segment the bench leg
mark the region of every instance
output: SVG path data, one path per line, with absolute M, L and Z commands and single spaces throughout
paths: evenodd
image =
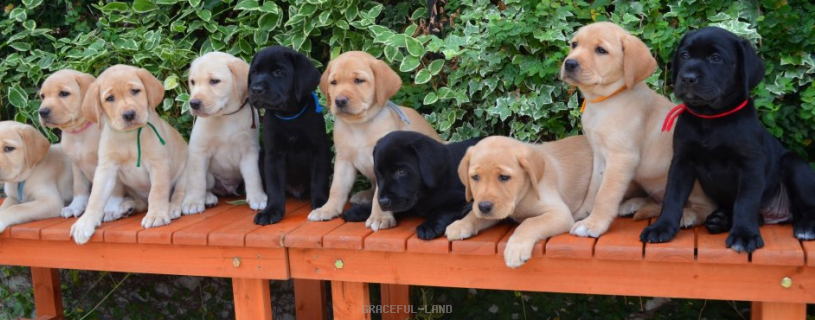
M 327 307 L 325 287 L 325 281 L 317 280 L 293 279 L 296 311 L 296 318 L 299 320 L 323 320 L 327 319 Z
M 233 278 L 233 291 L 236 320 L 272 320 L 272 315 L 270 289 L 269 280 L 255 279 Z
M 370 297 L 368 283 L 333 281 L 331 282 L 332 290 L 333 314 L 335 320 L 371 320 L 371 312 L 365 312 L 370 303 Z
M 382 284 L 381 286 L 382 306 L 406 306 L 410 305 L 410 288 L 408 285 L 388 284 Z M 413 315 L 407 312 L 408 307 L 403 308 L 396 308 L 397 311 L 403 311 L 399 313 L 386 313 L 382 314 L 382 320 L 405 320 Z
M 802 303 L 787 303 L 765 302 L 752 302 L 751 309 L 751 320 L 779 320 L 793 319 L 806 320 L 806 304 Z
M 58 269 L 32 267 L 31 272 L 34 291 L 35 307 L 37 318 L 64 319 L 64 315 Z

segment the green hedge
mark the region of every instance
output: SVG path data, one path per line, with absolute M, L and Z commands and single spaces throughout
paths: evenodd
M 815 92 L 812 81 L 815 70 L 815 5 L 805 0 L 719 1 L 682 0 L 676 1 L 593 1 L 450 0 L 445 9 L 450 21 L 441 39 L 427 34 L 425 27 L 427 11 L 424 1 L 318 0 L 185 0 L 136 0 L 132 2 L 99 2 L 90 4 L 68 1 L 27 0 L 7 6 L 0 22 L 0 74 L 3 104 L 17 107 L 12 111 L 5 108 L 2 117 L 36 123 L 36 88 L 49 73 L 68 67 L 96 74 L 116 62 L 145 67 L 164 81 L 168 94 L 161 109 L 166 118 L 186 135 L 193 121 L 186 111 L 186 73 L 190 60 L 210 50 L 227 51 L 248 60 L 260 48 L 275 44 L 287 45 L 307 54 L 320 65 L 346 50 L 365 50 L 388 61 L 404 77 L 405 85 L 394 101 L 420 109 L 445 137 L 456 140 L 476 135 L 503 134 L 530 141 L 550 140 L 579 132 L 578 94 L 558 80 L 558 68 L 567 51 L 567 41 L 576 28 L 593 21 L 610 20 L 622 25 L 649 44 L 661 67 L 648 82 L 659 91 L 669 96 L 667 65 L 682 33 L 709 24 L 723 27 L 753 41 L 766 62 L 767 78 L 754 93 L 763 122 L 790 148 L 815 160 L 815 147 L 811 144 L 815 131 Z

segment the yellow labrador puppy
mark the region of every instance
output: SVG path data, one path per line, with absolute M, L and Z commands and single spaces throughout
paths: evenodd
M 446 236 L 451 240 L 466 239 L 508 217 L 520 223 L 508 241 L 504 254 L 506 265 L 512 268 L 519 267 L 531 257 L 535 243 L 555 235 L 569 232 L 575 220 L 573 214 L 583 203 L 591 178 L 590 167 L 592 163 L 591 148 L 585 136 L 574 136 L 550 143 L 538 144 L 524 143 L 508 137 L 493 136 L 486 138 L 468 150 L 459 166 L 458 174 L 466 189 L 465 194 L 468 201 L 473 201 L 473 208 L 464 218 L 449 225 L 446 230 Z
M 191 113 L 197 117 L 191 134 L 187 167 L 187 189 L 182 208 L 183 214 L 192 214 L 204 211 L 205 207 L 216 205 L 218 201 L 217 195 L 224 196 L 235 195 L 242 179 L 245 183 L 248 205 L 254 210 L 260 210 L 266 207 L 267 197 L 263 190 L 258 166 L 259 148 L 257 117 L 257 111 L 247 103 L 247 86 L 249 65 L 243 60 L 222 52 L 210 52 L 192 61 L 189 76 Z
M 4 189 L 8 197 L 3 202 L 0 206 L 0 232 L 13 225 L 42 219 L 58 217 L 64 205 L 72 200 L 72 177 L 70 160 L 63 152 L 59 144 L 50 145 L 48 140 L 32 126 L 12 121 L 1 121 L 0 126 L 0 181 L 4 183 Z
M 82 114 L 81 107 L 85 94 L 95 78 L 91 75 L 73 70 L 66 69 L 55 72 L 44 81 L 40 90 L 41 104 L 38 111 L 40 124 L 50 128 L 57 128 L 62 131 L 61 144 L 62 148 L 71 161 L 73 176 L 73 201 L 62 209 L 62 217 L 78 217 L 84 212 L 87 205 L 94 175 L 97 166 L 99 141 L 101 134 L 101 129 L 93 123 L 85 119 Z M 136 201 L 131 197 L 126 197 L 123 185 L 118 180 L 116 186 L 104 209 L 104 221 L 112 221 L 120 218 L 135 211 L 142 211 L 147 207 L 143 201 Z
M 163 84 L 145 69 L 124 65 L 116 65 L 105 70 L 89 88 L 83 103 L 83 113 L 88 121 L 104 124 L 102 131 L 99 150 L 99 163 L 94 178 L 93 187 L 85 214 L 72 226 L 71 233 L 77 243 L 86 243 L 101 222 L 103 215 L 103 206 L 110 197 L 118 176 L 131 194 L 137 195 L 148 203 L 147 213 L 142 222 L 143 227 L 148 228 L 168 224 L 171 220 L 180 216 L 184 190 L 183 175 L 187 159 L 187 145 L 181 135 L 157 114 L 155 108 L 163 101 L 164 91 Z
M 352 51 L 343 54 L 331 61 L 322 75 L 319 88 L 327 98 L 327 103 L 335 119 L 333 136 L 335 144 L 336 154 L 333 180 L 330 189 L 327 203 L 311 212 L 307 218 L 314 221 L 333 219 L 341 214 L 356 177 L 358 170 L 375 185 L 375 176 L 373 170 L 373 148 L 378 139 L 390 132 L 398 130 L 417 131 L 440 141 L 439 136 L 426 120 L 413 109 L 397 106 L 388 100 L 401 88 L 402 82 L 399 76 L 385 63 L 364 52 Z M 372 201 L 372 213 L 365 224 L 375 231 L 395 226 L 396 222 L 392 212 L 382 212 L 377 201 Z M 367 203 L 377 196 L 377 192 L 368 190 L 357 194 L 351 199 L 351 203 Z
M 673 132 L 661 133 L 661 124 L 673 105 L 668 99 L 649 88 L 645 81 L 655 70 L 657 65 L 649 50 L 643 42 L 616 25 L 606 22 L 600 22 L 581 27 L 571 41 L 571 49 L 561 68 L 561 78 L 570 84 L 577 86 L 584 95 L 586 102 L 582 120 L 583 128 L 593 151 L 593 167 L 592 180 L 586 202 L 577 211 L 577 218 L 588 217 L 572 226 L 571 233 L 575 235 L 597 237 L 606 232 L 613 219 L 619 214 L 635 213 L 635 218 L 646 218 L 659 214 L 659 206 L 653 202 L 661 202 L 664 195 L 672 153 Z M 691 226 L 702 222 L 715 208 L 714 204 L 706 197 L 697 182 L 691 194 L 683 216 L 683 226 Z M 640 187 L 651 197 L 647 198 L 633 198 L 620 205 L 632 181 Z

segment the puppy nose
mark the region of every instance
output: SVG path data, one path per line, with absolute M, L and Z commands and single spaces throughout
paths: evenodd
M 348 101 L 349 101 L 347 97 L 339 97 L 335 99 L 335 105 L 339 108 L 344 108 L 348 105 Z
M 493 208 L 494 206 L 492 202 L 484 201 L 478 203 L 478 207 L 482 214 L 489 214 Z
M 252 86 L 251 91 L 255 94 L 261 94 L 265 92 L 265 88 L 261 86 Z
M 690 84 L 694 84 L 698 82 L 699 78 L 697 74 L 693 72 L 686 72 L 681 75 L 681 80 L 683 83 Z
M 49 108 L 42 108 L 38 110 L 39 114 L 42 118 L 46 118 L 50 115 L 51 109 Z
M 579 64 L 577 60 L 571 59 L 567 59 L 564 65 L 566 70 L 568 71 L 572 71 L 576 70 L 579 66 Z
M 136 114 L 135 110 L 128 110 L 122 114 L 122 118 L 127 121 L 133 121 L 135 118 Z
M 190 107 L 194 110 L 199 110 L 200 108 L 202 103 L 201 102 L 199 99 L 193 99 L 189 101 Z
M 386 207 L 391 205 L 391 200 L 387 197 L 380 197 L 378 200 L 381 207 Z

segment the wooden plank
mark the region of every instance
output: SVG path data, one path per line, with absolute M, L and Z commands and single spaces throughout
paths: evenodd
M 453 241 L 451 252 L 457 254 L 482 255 L 494 255 L 498 253 L 497 249 L 498 243 L 508 232 L 512 226 L 508 224 L 502 223 L 481 231 L 478 235 L 477 235 L 468 239 L 457 241 Z M 502 256 L 504 252 L 500 252 Z
M 701 263 L 724 264 L 748 264 L 749 260 L 749 255 L 745 253 L 739 253 L 726 247 L 726 239 L 730 233 L 709 234 L 706 228 L 700 228 L 697 238 L 697 261 Z
M 405 306 L 402 308 L 395 308 L 391 307 L 389 311 L 395 311 L 395 312 L 382 313 L 382 320 L 405 320 L 411 317 L 412 313 L 407 312 L 410 307 L 410 287 L 406 285 L 390 284 L 382 284 L 381 287 L 382 306 Z
M 102 235 L 105 242 L 120 243 L 136 243 L 138 239 L 137 236 L 139 232 L 146 230 L 140 225 L 146 213 L 142 213 L 136 215 L 118 220 L 123 222 L 104 230 Z M 178 218 L 170 223 L 178 222 Z
M 307 204 L 291 214 L 286 216 L 283 220 L 276 224 L 272 225 L 268 225 L 253 231 L 247 234 L 245 239 L 247 247 L 276 248 L 282 248 L 285 235 L 308 223 L 307 217 L 311 210 L 311 206 Z
M 806 303 L 790 303 L 768 302 L 752 302 L 751 320 L 783 320 L 794 319 L 803 320 L 807 319 L 806 308 Z
M 320 280 L 293 279 L 294 288 L 295 310 L 296 319 L 307 320 L 327 320 L 327 311 L 328 307 L 326 297 L 325 282 Z
M 236 320 L 272 320 L 272 314 L 270 288 L 269 281 L 260 279 L 232 278 L 235 313 Z
M 581 260 L 542 257 L 528 261 L 522 268 L 508 269 L 501 255 L 488 255 L 401 253 L 340 249 L 311 249 L 289 248 L 289 258 L 291 277 L 305 279 L 328 279 L 339 281 L 398 284 L 424 286 L 474 288 L 505 290 L 636 296 L 653 296 L 679 298 L 810 303 L 815 302 L 815 268 L 784 266 L 747 265 L 687 263 L 677 263 L 595 259 Z M 780 285 L 783 277 L 789 277 L 793 285 L 786 289 Z M 342 268 L 337 268 L 337 260 L 342 260 Z
M 552 237 L 548 240 L 545 247 L 545 256 L 552 258 L 586 259 L 592 258 L 596 239 L 589 237 L 579 237 L 568 234 L 563 234 Z
M 236 215 L 241 214 L 246 215 L 236 219 L 236 221 L 226 226 L 211 232 L 208 237 L 208 241 L 209 245 L 226 246 L 244 246 L 246 235 L 263 227 L 255 224 L 254 220 L 256 213 L 247 206 L 240 206 L 239 211 Z M 287 201 L 286 206 L 286 215 L 282 221 L 285 220 L 307 204 L 306 202 L 298 201 Z M 276 224 L 264 226 L 273 229 L 279 228 L 279 222 Z
M 508 240 L 512 235 L 517 227 L 518 226 L 512 226 L 511 228 L 498 243 L 497 248 L 497 254 L 502 255 L 504 253 Z M 544 255 L 544 244 L 546 243 L 546 239 L 542 241 L 538 241 L 533 248 L 532 255 L 534 257 L 540 257 Z
M 237 207 L 232 205 L 227 204 L 225 200 L 221 200 L 218 206 L 210 208 L 201 213 L 190 215 L 185 215 L 168 225 L 155 228 L 144 229 L 137 234 L 138 243 L 161 244 L 171 244 L 172 242 L 173 234 L 177 231 L 204 220 L 208 219 L 226 212 Z
M 9 227 L 9 232 L 3 232 L 8 233 L 11 238 L 24 239 L 36 240 L 40 239 L 41 230 L 48 227 L 64 222 L 66 218 L 54 218 L 26 223 Z
M 407 241 L 407 252 L 427 253 L 446 254 L 450 252 L 451 242 L 443 235 L 435 239 L 431 240 L 424 240 L 419 238 L 417 234 L 413 234 Z
M 58 269 L 36 267 L 32 267 L 31 271 L 35 303 L 35 308 L 38 319 L 44 317 L 53 317 L 56 319 L 60 319 L 64 317 L 64 313 L 62 301 L 59 274 Z
M 367 283 L 336 281 L 331 281 L 332 289 L 333 315 L 334 319 L 341 320 L 371 320 L 371 311 L 366 312 L 368 306 L 370 306 L 370 297 L 369 288 Z
M 652 261 L 677 262 L 694 262 L 695 258 L 695 248 L 697 227 L 692 229 L 685 229 L 681 230 L 672 241 L 665 243 L 651 243 L 645 244 L 645 261 Z
M 303 224 L 298 228 L 284 235 L 283 242 L 286 247 L 309 248 L 321 248 L 323 236 L 344 224 L 345 223 L 342 219 L 338 218 L 327 221 L 309 221 Z
M 608 231 L 598 239 L 594 249 L 596 259 L 611 260 L 625 260 L 638 261 L 643 259 L 643 250 L 644 246 L 639 237 L 641 232 L 648 224 L 648 220 L 635 221 L 629 218 L 615 218 Z
M 40 234 L 40 239 L 42 240 L 63 241 L 67 241 L 71 240 L 70 230 L 72 225 L 77 221 L 77 218 L 68 218 L 63 220 L 64 221 L 48 227 L 41 229 Z
M 815 267 L 815 241 L 801 241 L 803 247 L 805 252 L 805 256 L 807 260 L 807 265 L 810 267 Z
M 757 264 L 766 265 L 803 266 L 805 262 L 804 259 L 804 253 L 799 240 L 793 237 L 792 227 L 789 225 L 765 225 L 760 228 L 760 232 L 764 241 L 764 247 L 759 249 L 752 253 L 752 263 Z
M 32 240 L 4 239 L 0 242 L 0 265 L 12 265 L 106 271 L 221 277 L 242 277 L 262 279 L 288 279 L 288 268 L 286 250 L 277 248 L 248 248 L 232 247 L 164 245 L 93 242 L 80 246 L 68 241 L 51 241 L 47 243 Z
M 364 243 L 365 250 L 397 252 L 405 252 L 407 249 L 407 241 L 415 232 L 416 227 L 424 221 L 424 219 L 414 216 L 398 220 L 398 225 L 393 228 L 377 231 L 365 238 Z
M 355 249 L 362 249 L 364 244 L 364 239 L 368 236 L 373 233 L 373 230 L 365 226 L 365 222 L 348 222 L 326 234 L 323 238 L 323 248 L 330 248 Z
M 234 206 L 225 212 L 200 221 L 177 231 L 172 234 L 172 243 L 178 245 L 208 245 L 208 235 L 213 231 L 221 228 L 237 220 L 251 214 L 239 206 Z

